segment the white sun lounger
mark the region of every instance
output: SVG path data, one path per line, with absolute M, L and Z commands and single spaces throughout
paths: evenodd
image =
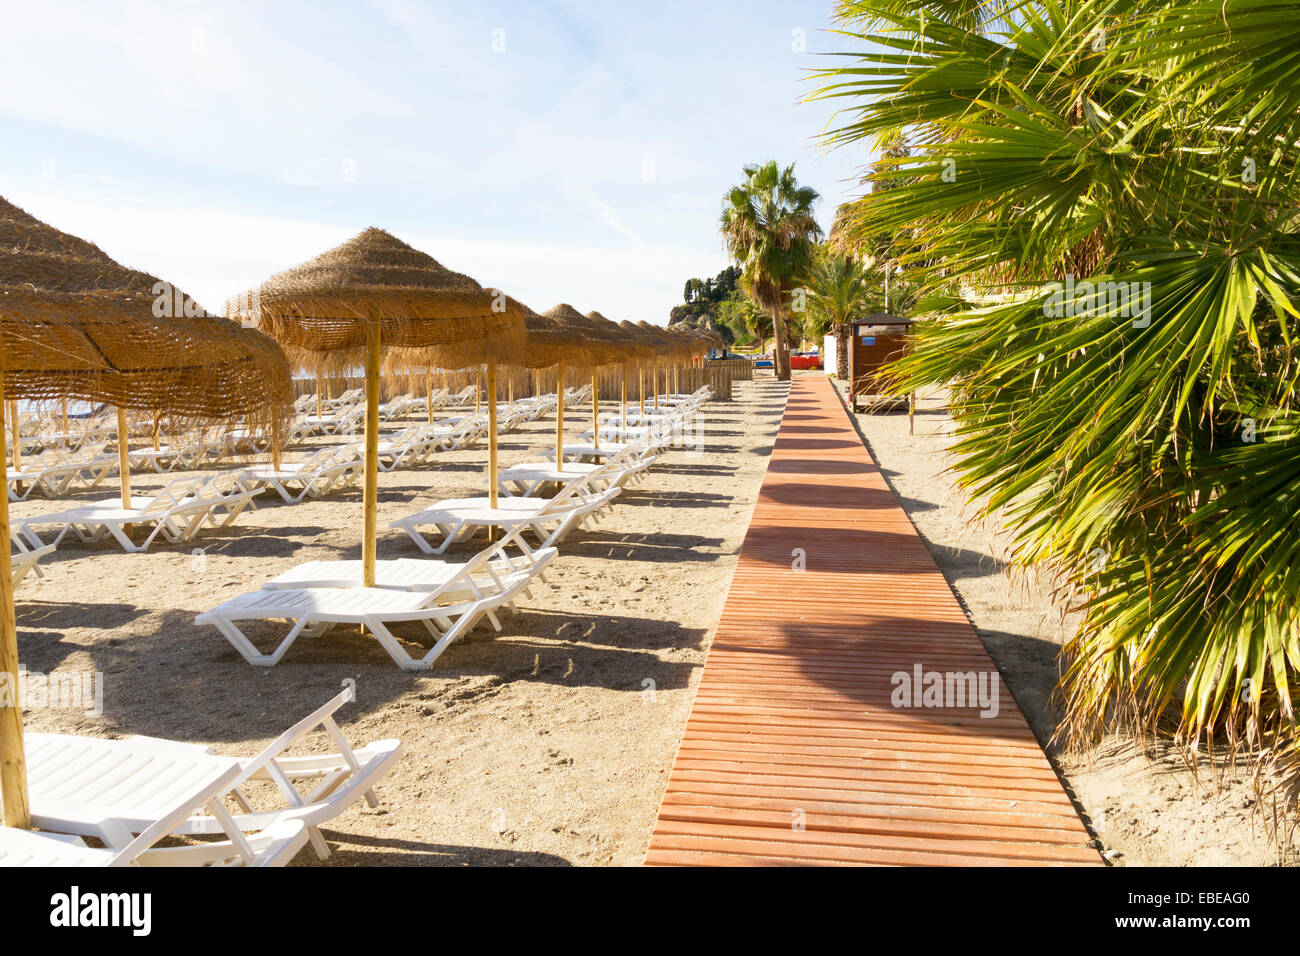
M 546 567 L 559 554 L 555 548 L 531 548 L 523 538 L 522 529 L 516 529 L 471 560 L 393 559 L 376 561 L 376 587 L 404 591 L 439 592 L 444 601 L 472 600 L 476 590 L 463 581 L 460 591 L 448 587 L 461 575 L 476 573 L 472 563 L 477 562 L 480 590 L 504 587 L 504 578 L 525 572 L 537 581 L 543 580 Z M 362 582 L 362 562 L 358 560 L 308 561 L 281 574 L 262 585 L 265 590 L 280 590 L 359 587 Z M 525 587 L 520 596 L 528 596 L 529 590 Z
M 550 547 L 561 542 L 573 528 L 581 525 L 585 519 L 608 506 L 622 489 L 615 487 L 595 488 L 604 470 L 597 470 L 570 482 L 554 498 L 499 497 L 495 509 L 487 496 L 445 500 L 390 524 L 390 528 L 404 530 L 422 551 L 428 554 L 443 554 L 453 543 L 470 539 L 479 529 L 499 527 L 507 531 L 526 530 L 534 534 L 543 547 Z M 424 533 L 423 528 L 435 528 L 441 537 L 436 547 Z
M 337 624 L 361 625 L 371 632 L 398 665 L 406 670 L 426 670 L 453 642 L 473 628 L 487 614 L 496 627 L 495 610 L 514 601 L 531 584 L 537 572 L 531 570 L 503 573 L 487 566 L 491 548 L 472 559 L 434 591 L 358 587 L 266 590 L 248 592 L 196 617 L 196 624 L 213 624 L 251 665 L 273 667 L 300 636 L 321 637 Z M 290 631 L 270 654 L 261 652 L 237 625 L 247 620 L 281 620 L 290 622 Z M 419 621 L 437 641 L 422 657 L 413 658 L 391 632 L 390 624 Z
M 77 484 L 93 487 L 97 486 L 110 474 L 117 470 L 119 463 L 117 456 L 104 453 L 98 449 L 73 454 L 60 450 L 48 451 L 26 463 L 20 472 L 9 467 L 6 471 L 9 500 L 14 501 L 25 500 L 37 492 L 46 497 L 53 498 L 60 497 Z M 22 493 L 18 491 L 19 487 L 26 488 Z
M 594 488 L 601 489 L 610 486 L 626 487 L 652 465 L 655 459 L 653 454 L 642 454 L 628 446 L 603 464 L 571 461 L 558 464 L 548 460 L 519 463 L 508 467 L 498 474 L 498 489 L 501 493 L 512 496 L 532 497 L 546 485 L 552 483 L 562 486 L 578 478 L 588 476 Z
M 247 480 L 260 486 L 259 491 L 269 488 L 279 494 L 286 503 L 299 503 L 309 496 L 320 497 L 337 488 L 345 487 L 358 481 L 365 470 L 359 442 L 343 446 L 322 448 L 300 463 L 283 463 L 278 470 L 270 467 L 254 467 L 243 470 Z
M 347 688 L 318 709 L 293 725 L 255 756 L 236 759 L 241 770 L 224 794 L 238 806 L 228 817 L 242 832 L 259 832 L 286 822 L 299 822 L 307 827 L 308 837 L 320 860 L 327 858 L 331 852 L 319 829 L 363 798 L 371 808 L 380 805 L 374 788 L 403 755 L 400 739 L 384 739 L 353 749 L 334 719 L 335 712 L 356 698 L 353 690 Z M 211 746 L 138 736 L 123 742 L 144 757 L 156 755 L 162 760 L 172 753 L 212 754 Z M 175 827 L 174 832 L 187 835 L 221 835 L 228 824 L 209 813 L 195 814 Z M 291 757 L 286 752 L 319 730 L 329 737 L 338 752 Z M 245 785 L 252 781 L 272 782 L 278 795 L 267 809 L 258 809 L 260 802 Z M 143 821 L 127 821 L 126 826 L 133 829 Z
M 631 450 L 636 450 L 638 446 L 634 443 L 627 443 L 612 441 L 607 442 L 602 440 L 598 446 L 589 441 L 579 442 L 564 442 L 561 451 L 561 460 L 565 462 L 578 461 L 602 460 L 627 453 Z M 554 460 L 555 455 L 553 448 L 543 454 L 547 459 Z
M 171 543 L 188 542 L 207 524 L 228 525 L 250 504 L 254 493 L 239 482 L 228 491 L 222 488 L 223 476 L 198 475 L 174 479 L 151 497 L 132 498 L 132 507 L 126 508 L 112 500 L 91 503 L 52 514 L 29 517 L 14 524 L 34 549 L 46 545 L 35 529 L 44 526 L 58 526 L 59 530 L 51 543 L 57 546 L 70 532 L 83 543 L 95 544 L 110 536 L 128 553 L 144 552 L 160 537 Z M 128 531 L 136 527 L 151 528 L 143 542 L 136 546 Z
M 12 584 L 16 588 L 23 579 L 30 573 L 34 571 L 38 577 L 44 577 L 37 563 L 44 557 L 54 552 L 56 548 L 53 544 L 30 548 L 20 535 L 11 529 L 11 556 Z
M 148 468 L 160 474 L 172 472 L 177 469 L 190 470 L 199 466 L 206 460 L 218 458 L 224 446 L 201 440 L 197 440 L 182 445 L 162 446 L 158 449 L 148 448 L 128 451 L 128 460 L 132 468 L 142 470 Z
M 108 849 L 99 854 L 73 854 L 59 850 L 68 861 L 87 865 L 97 858 L 104 865 L 203 865 L 207 864 L 284 865 L 309 839 L 306 822 L 292 819 L 275 820 L 258 833 L 246 834 L 234 821 L 220 801 L 240 780 L 241 766 L 237 760 L 190 750 L 143 753 L 128 742 L 79 736 L 26 733 L 25 742 L 32 823 L 39 831 L 100 839 Z M 188 819 L 204 809 L 219 823 L 227 841 L 156 849 L 157 842 L 178 832 Z M 33 841 L 13 840 L 17 853 L 35 851 Z M 57 850 L 52 841 L 45 841 L 39 852 L 52 855 Z

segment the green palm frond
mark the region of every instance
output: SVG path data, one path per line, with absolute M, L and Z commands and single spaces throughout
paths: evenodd
M 860 47 L 820 73 L 817 94 L 840 108 L 831 144 L 876 145 L 905 139 L 908 149 L 878 161 L 840 228 L 853 238 L 883 233 L 907 237 L 902 255 L 931 318 L 919 324 L 911 352 L 892 368 L 900 392 L 944 384 L 950 388 L 959 484 L 1009 524 L 1014 564 L 1050 566 L 1079 597 L 1085 620 L 1069 646 L 1064 687 L 1072 729 L 1089 734 L 1118 714 L 1148 729 L 1172 712 L 1181 738 L 1194 747 L 1217 741 L 1296 753 L 1300 670 L 1300 412 L 1295 401 L 1300 371 L 1293 345 L 1300 319 L 1300 23 L 1294 4 L 1271 0 L 1049 0 L 1005 5 L 994 17 L 979 4 L 912 4 L 865 0 L 841 5 L 843 34 Z

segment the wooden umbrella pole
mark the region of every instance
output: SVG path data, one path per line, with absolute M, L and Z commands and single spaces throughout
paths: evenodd
M 281 469 L 282 447 L 281 422 L 280 417 L 273 409 L 272 412 L 271 435 L 271 456 L 272 468 L 277 472 Z
M 152 435 L 153 449 L 157 452 L 160 448 L 160 412 L 155 411 L 153 422 Z
M 431 423 L 435 420 L 433 397 L 433 375 L 431 367 L 426 370 L 427 417 L 428 422 Z
M 557 470 L 562 470 L 562 462 L 564 422 L 564 363 L 560 362 L 557 367 L 557 394 L 558 398 L 557 411 L 555 462 Z
M 645 414 L 644 368 L 639 360 L 637 366 L 639 401 L 639 408 L 641 419 L 643 419 Z
M 323 416 L 323 395 L 324 387 L 323 374 L 318 370 L 316 376 L 316 414 L 318 418 Z
M 481 392 L 482 376 L 481 371 L 476 369 L 475 380 L 475 411 L 476 415 L 481 414 Z
M 7 420 L 11 435 L 11 455 L 12 465 L 15 470 L 21 470 L 21 430 L 16 400 L 6 403 L 0 403 L 0 410 L 4 410 L 4 416 Z
M 659 363 L 656 356 L 653 367 L 653 409 L 657 412 L 659 408 Z
M 19 664 L 17 643 L 12 568 L 9 544 L 9 529 L 8 494 L 0 493 L 0 539 L 4 545 L 0 550 L 0 680 L 6 683 L 6 693 L 0 695 L 0 801 L 5 826 L 27 829 L 31 824 L 27 790 L 18 676 Z M 0 427 L 0 463 L 5 460 L 5 431 Z M 0 370 L 0 408 L 4 408 L 4 376 Z
M 377 511 L 379 400 L 381 335 L 379 319 L 373 316 L 367 337 L 365 371 L 365 442 L 363 540 L 363 586 L 372 588 L 375 584 L 377 541 Z
M 627 361 L 622 362 L 621 387 L 621 405 L 620 420 L 621 428 L 625 429 L 627 424 L 626 416 L 627 394 Z
M 498 468 L 498 440 L 497 429 L 498 421 L 497 398 L 497 370 L 495 361 L 487 364 L 487 387 L 489 404 L 488 415 L 489 449 L 489 493 L 490 507 L 494 509 L 497 507 L 498 490 L 497 486 Z
M 12 463 L 15 470 L 21 471 L 21 432 L 17 401 L 12 401 L 8 405 L 12 435 Z M 5 408 L 4 404 L 0 401 L 0 408 Z
M 593 436 L 593 447 L 599 450 L 599 386 L 598 369 L 593 368 L 592 375 L 592 414 Z
M 510 405 L 513 406 L 515 399 L 515 374 L 513 368 L 507 373 L 508 381 L 508 400 Z
M 117 433 L 119 457 L 119 465 L 122 505 L 124 509 L 131 509 L 132 499 L 130 481 L 128 427 L 125 409 L 119 406 L 117 410 Z

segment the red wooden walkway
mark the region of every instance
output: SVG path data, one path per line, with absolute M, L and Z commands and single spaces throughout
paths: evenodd
M 845 864 L 991 865 L 1101 864 L 1100 856 L 1038 743 L 997 672 L 949 586 L 856 433 L 829 380 L 819 375 L 796 378 L 651 839 L 645 863 L 662 865 Z M 895 674 L 915 675 L 918 664 L 923 672 L 983 673 L 998 695 L 998 715 L 981 717 L 979 707 L 894 707 Z

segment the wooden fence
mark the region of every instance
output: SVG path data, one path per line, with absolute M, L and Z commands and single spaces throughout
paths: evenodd
M 690 393 L 707 384 L 713 389 L 715 400 L 730 401 L 733 397 L 732 382 L 753 379 L 753 360 L 731 359 L 704 362 L 703 366 L 683 367 L 677 370 L 675 381 L 673 369 L 661 367 L 658 371 L 660 394 L 677 389 Z M 501 400 L 555 392 L 558 375 L 555 367 L 538 371 L 503 367 L 498 370 L 499 395 Z M 380 397 L 384 402 L 402 394 L 425 395 L 430 380 L 423 374 L 386 376 L 381 380 Z M 455 371 L 434 371 L 431 377 L 433 389 L 448 388 L 453 394 L 484 379 L 481 370 L 471 369 Z M 603 403 L 619 401 L 622 387 L 622 370 L 617 366 L 606 366 L 598 374 L 600 397 Z M 364 387 L 364 378 L 359 375 L 332 375 L 324 378 L 324 394 L 328 399 L 351 389 Z M 564 385 L 569 388 L 591 383 L 590 372 L 567 368 Z M 318 389 L 315 377 L 294 379 L 296 395 L 314 394 Z M 629 402 L 638 401 L 638 379 L 636 367 L 629 367 L 627 374 L 627 393 Z M 647 368 L 641 373 L 646 397 L 654 395 L 654 383 L 651 370 Z

